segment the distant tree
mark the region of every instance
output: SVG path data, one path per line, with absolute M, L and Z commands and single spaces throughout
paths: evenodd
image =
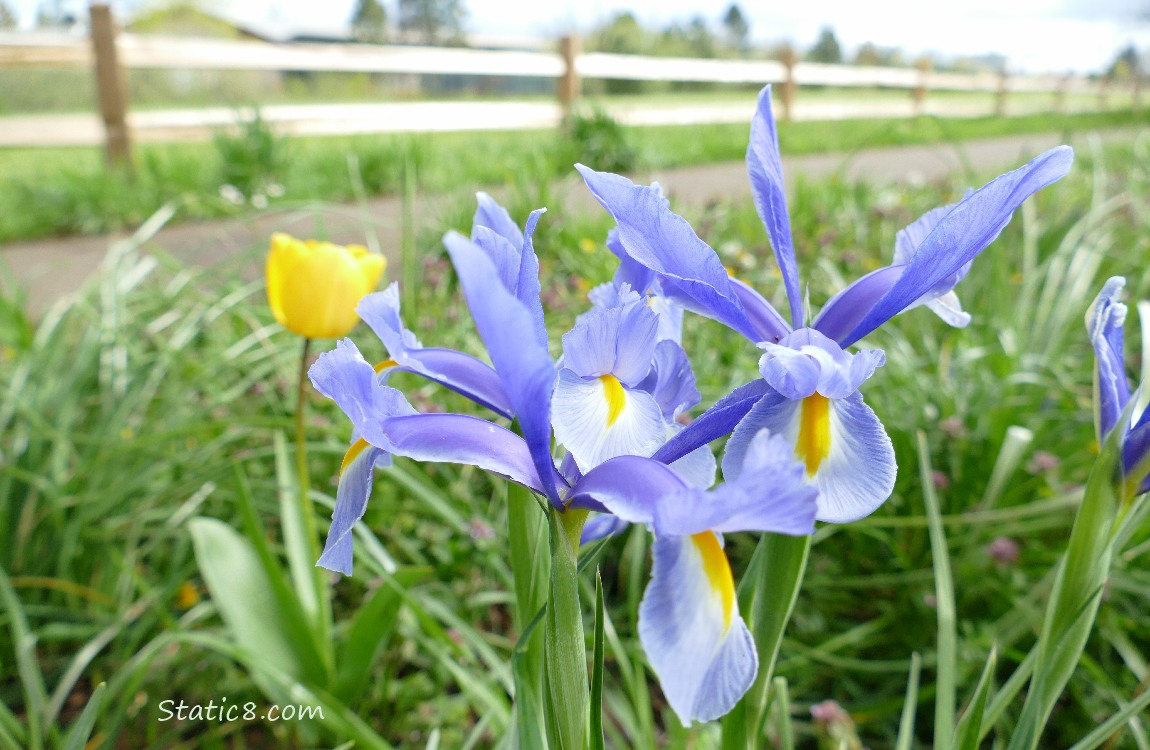
M 643 31 L 634 15 L 629 10 L 618 13 L 606 24 L 593 33 L 593 47 L 599 51 L 621 54 L 640 54 L 643 50 Z
M 1142 69 L 1140 56 L 1135 46 L 1131 44 L 1119 52 L 1107 70 L 1106 77 L 1117 80 L 1130 80 L 1141 75 Z
M 841 47 L 831 27 L 824 27 L 816 43 L 807 54 L 808 59 L 814 62 L 830 63 L 837 64 L 842 63 L 843 59 Z
M 697 16 L 685 24 L 673 23 L 661 32 L 652 53 L 661 56 L 708 58 L 715 56 L 715 39 L 703 17 Z
M 353 38 L 363 42 L 380 43 L 386 40 L 386 25 L 387 19 L 386 12 L 379 0 L 358 0 L 353 13 L 351 22 Z
M 877 66 L 898 66 L 903 64 L 903 59 L 901 51 L 895 48 L 882 48 L 872 43 L 868 42 L 861 45 L 856 54 L 854 61 L 854 65 Z
M 462 40 L 464 12 L 461 0 L 399 0 L 399 9 L 398 27 L 405 36 L 422 43 L 431 44 L 458 42 Z
M 18 19 L 15 14 L 4 0 L 0 0 L 0 29 L 10 29 L 16 27 Z
M 749 50 L 749 35 L 750 29 L 749 24 L 738 4 L 733 2 L 727 9 L 723 17 L 722 22 L 725 31 L 727 44 L 732 48 L 744 53 Z
M 35 20 L 35 26 L 41 28 L 52 28 L 64 26 L 68 25 L 68 17 L 64 10 L 61 0 L 44 0 L 38 5 Z

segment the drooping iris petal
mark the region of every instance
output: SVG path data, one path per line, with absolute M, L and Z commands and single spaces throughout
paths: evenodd
M 577 163 L 576 168 L 580 171 L 592 193 L 617 222 L 619 240 L 629 257 L 663 277 L 677 290 L 695 303 L 694 308 L 714 318 L 754 341 L 757 337 L 754 328 L 731 287 L 726 271 L 716 253 L 698 237 L 687 221 L 670 210 L 660 191 L 650 187 L 637 186 L 622 176 L 597 172 Z
M 542 494 L 546 494 L 545 485 L 538 473 L 533 455 L 523 438 L 500 426 L 479 418 L 461 414 L 417 414 L 386 419 L 381 425 L 388 439 L 387 448 L 391 453 L 418 461 L 472 465 L 492 473 L 497 474 Z M 551 485 L 564 483 L 552 465 L 548 465 Z
M 696 419 L 659 449 L 651 458 L 666 463 L 670 463 L 711 442 L 730 433 L 752 408 L 771 389 L 760 377 L 733 390 Z
M 758 345 L 765 351 L 760 361 L 760 373 L 772 388 L 790 399 L 802 399 L 816 392 L 831 399 L 841 399 L 852 393 L 885 362 L 885 354 L 880 350 L 866 350 L 853 354 L 845 352 L 833 341 L 814 329 L 804 328 L 795 331 L 776 344 L 764 341 Z
M 1100 444 L 1117 424 L 1130 398 L 1130 392 L 1125 370 L 1123 350 L 1123 337 L 1127 308 L 1118 298 L 1125 284 L 1124 277 L 1113 277 L 1108 279 L 1086 313 L 1086 325 L 1095 353 L 1094 385 L 1095 393 L 1097 437 Z
M 653 522 L 655 507 L 661 499 L 680 492 L 689 492 L 693 489 L 677 472 L 661 462 L 633 455 L 624 455 L 609 460 L 593 468 L 574 484 L 569 494 L 574 507 L 586 507 L 585 502 L 591 499 L 625 522 L 647 524 Z
M 436 348 L 424 349 L 412 332 L 403 326 L 400 314 L 400 302 L 397 284 L 393 283 L 383 292 L 370 295 L 362 300 L 357 308 L 360 317 L 371 327 L 387 348 L 390 359 L 375 367 L 384 383 L 392 373 L 401 371 L 414 373 L 438 383 L 508 418 L 513 418 L 513 410 L 498 375 L 491 367 L 472 356 L 455 350 Z
M 641 300 L 636 292 L 628 291 L 620 296 L 621 305 L 613 307 L 595 307 L 579 316 L 574 328 L 563 336 L 563 366 L 581 377 L 612 375 L 627 386 L 637 386 L 650 372 L 657 341 L 658 317 Z
M 836 294 L 823 306 L 811 327 L 845 347 L 844 338 L 853 330 L 879 299 L 883 297 L 900 277 L 906 266 L 892 265 L 871 272 L 858 279 Z
M 657 538 L 654 543 L 652 577 L 640 605 L 639 616 L 640 640 L 669 704 L 684 725 L 713 720 L 727 713 L 750 687 L 757 673 L 758 663 L 754 642 L 739 613 L 730 567 L 719 541 L 712 532 L 704 532 L 694 536 Z
M 661 410 L 665 420 L 673 420 L 681 413 L 700 402 L 701 398 L 689 360 L 684 350 L 675 341 L 663 340 L 655 348 L 651 373 L 636 387 L 653 395 Z
M 794 535 L 811 534 L 814 530 L 817 490 L 804 481 L 804 468 L 794 457 L 790 444 L 780 435 L 773 435 L 764 429 L 753 437 L 748 445 L 739 475 L 708 493 L 698 493 L 693 497 L 687 493 L 677 493 L 661 498 L 654 508 L 653 528 L 657 536 L 683 536 L 710 530 L 719 532 L 764 531 Z
M 552 402 L 554 434 L 556 438 L 573 456 L 580 471 L 585 473 L 607 459 L 622 455 L 649 456 L 665 442 L 664 424 L 659 406 L 651 395 L 642 391 L 627 389 L 612 375 L 584 379 L 565 367 L 560 373 Z
M 557 376 L 556 370 L 546 346 L 534 337 L 524 337 L 524 331 L 535 331 L 535 319 L 529 307 L 501 285 L 495 268 L 482 250 L 466 238 L 450 231 L 443 239 L 460 277 L 472 316 L 513 407 L 547 495 L 556 506 L 561 504 L 555 487 L 553 462 L 550 454 L 551 432 L 551 396 Z
M 800 400 L 790 400 L 779 394 L 771 394 L 761 400 L 738 426 L 728 442 L 723 462 L 723 473 L 728 483 L 739 476 L 751 441 L 762 429 L 784 436 L 806 468 L 807 479 L 819 490 L 817 519 L 824 522 L 843 523 L 860 519 L 875 511 L 893 492 L 896 473 L 895 455 L 889 436 L 874 413 L 864 402 L 860 393 L 856 392 L 845 398 L 831 400 L 816 394 Z
M 709 489 L 714 485 L 717 471 L 717 462 L 714 455 L 709 446 L 703 445 L 668 464 L 672 468 L 692 486 L 701 489 Z M 687 428 L 682 425 L 673 422 L 665 425 L 668 440 Z
M 586 545 L 607 537 L 616 535 L 624 531 L 630 526 L 628 522 L 612 514 L 606 513 L 591 516 L 585 523 L 581 533 L 580 545 Z
M 862 338 L 929 292 L 939 283 L 956 273 L 991 243 L 1008 223 L 1015 209 L 1034 192 L 1058 180 L 1068 172 L 1073 160 L 1073 150 L 1067 146 L 1059 146 L 1040 155 L 1022 167 L 999 177 L 970 194 L 943 217 L 919 246 L 917 252 L 900 277 L 841 342 L 843 346 L 848 346 Z
M 793 327 L 802 327 L 802 298 L 800 292 L 797 266 L 791 233 L 776 129 L 771 107 L 771 86 L 765 86 L 760 93 L 756 113 L 752 121 L 746 160 L 756 209 L 768 232 L 776 259 L 782 274 L 790 308 Z
M 365 361 L 352 340 L 344 339 L 337 342 L 336 349 L 323 353 L 309 370 L 309 378 L 317 391 L 334 400 L 351 421 L 357 433 L 377 447 L 386 448 L 389 442 L 382 430 L 381 420 L 393 416 L 416 413 L 400 392 L 379 383 L 374 368 Z
M 346 454 L 340 471 L 334 511 L 331 524 L 322 554 L 316 564 L 321 567 L 350 576 L 353 570 L 353 555 L 352 532 L 354 526 L 364 515 L 373 484 L 373 469 L 378 466 L 385 467 L 391 464 L 390 456 L 383 450 L 360 439 L 355 442 Z

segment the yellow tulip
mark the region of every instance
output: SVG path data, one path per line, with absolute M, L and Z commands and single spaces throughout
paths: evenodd
M 277 321 L 296 334 L 309 338 L 339 338 L 350 332 L 359 321 L 355 308 L 360 299 L 375 289 L 386 267 L 386 258 L 359 245 L 342 246 L 314 240 L 302 241 L 283 233 L 273 233 L 266 268 L 267 293 L 269 304 Z

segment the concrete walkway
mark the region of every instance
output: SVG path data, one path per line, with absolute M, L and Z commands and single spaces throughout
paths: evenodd
M 391 263 L 389 276 L 397 278 L 402 206 L 398 197 L 372 199 L 363 206 L 327 205 L 289 211 L 269 210 L 243 219 L 185 222 L 162 229 L 146 244 L 187 263 L 208 266 L 241 258 L 243 274 L 255 277 L 262 274 L 262 255 L 272 231 L 284 231 L 301 236 L 313 236 L 318 225 L 335 243 L 364 242 L 365 234 L 373 233 Z M 927 182 L 973 171 L 980 181 L 1017 166 L 1060 141 L 1058 135 L 1050 134 L 972 141 L 961 144 L 877 149 L 848 154 L 825 154 L 784 158 L 784 171 L 789 179 L 822 177 L 836 173 L 848 181 L 865 180 L 878 184 Z M 0 284 L 14 281 L 26 296 L 29 313 L 37 318 L 57 300 L 80 289 L 98 267 L 112 242 L 128 234 L 63 238 L 9 244 L 0 249 L 0 261 L 10 273 L 0 274 Z M 668 193 L 673 207 L 685 210 L 725 199 L 749 200 L 750 190 L 743 162 L 657 171 L 635 176 L 642 181 L 657 180 Z M 419 196 L 413 215 L 416 228 L 441 224 L 446 215 L 459 216 L 459 203 L 472 191 L 461 188 L 456 196 Z M 552 189 L 551 211 L 601 211 L 584 186 L 574 176 Z M 1102 138 L 1130 138 L 1130 131 L 1107 131 Z

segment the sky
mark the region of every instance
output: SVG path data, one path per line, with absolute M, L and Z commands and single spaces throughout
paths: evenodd
M 902 49 L 909 60 L 927 52 L 947 57 L 1004 54 L 1012 72 L 1096 72 L 1105 70 L 1121 49 L 1131 44 L 1150 56 L 1150 0 L 965 0 L 959 3 L 924 0 L 743 0 L 739 5 L 750 22 L 752 39 L 762 43 L 790 42 L 800 50 L 811 47 L 823 27 L 831 27 L 848 55 L 864 42 Z M 661 27 L 675 21 L 685 21 L 701 13 L 717 29 L 728 0 L 705 4 L 714 10 L 700 12 L 700 0 L 462 0 L 467 11 L 466 30 L 477 35 L 516 37 L 554 36 L 573 30 L 586 31 L 622 10 L 631 10 L 645 26 Z M 249 23 L 271 23 L 295 29 L 334 32 L 349 19 L 356 0 L 202 0 L 203 5 Z M 71 8 L 84 8 L 77 0 L 1 0 L 18 7 L 24 24 L 30 23 L 39 2 L 60 2 Z M 113 0 L 113 7 L 136 7 L 150 0 Z M 382 0 L 391 12 L 397 0 Z

